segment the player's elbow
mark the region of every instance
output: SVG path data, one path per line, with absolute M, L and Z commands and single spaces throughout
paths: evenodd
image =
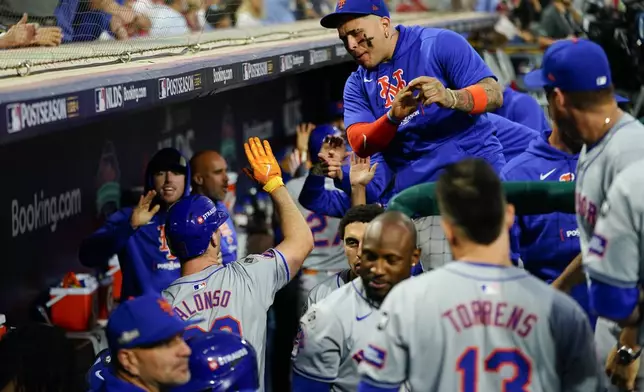
M 348 127 L 347 132 L 347 138 L 350 146 L 354 153 L 359 157 L 364 158 L 368 157 L 366 142 L 366 137 L 361 130 L 360 124 L 355 124 Z

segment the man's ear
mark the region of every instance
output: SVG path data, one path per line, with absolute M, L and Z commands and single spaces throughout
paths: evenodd
M 442 229 L 444 233 L 446 239 L 449 244 L 453 243 L 454 234 L 454 230 L 451 224 L 445 220 L 445 218 L 441 216 L 440 223 Z
M 122 368 L 131 374 L 135 376 L 139 376 L 138 362 L 139 362 L 135 352 L 129 349 L 120 349 L 117 355 L 118 361 Z
M 422 251 L 420 248 L 417 248 L 413 250 L 411 261 L 412 259 L 412 266 L 414 266 L 418 264 L 419 263 Z
M 507 204 L 505 214 L 505 223 L 508 231 L 511 229 L 515 221 L 515 207 L 511 204 Z
M 202 176 L 198 174 L 194 174 L 196 175 L 193 175 L 192 180 L 194 183 L 200 186 L 203 185 L 204 180 Z

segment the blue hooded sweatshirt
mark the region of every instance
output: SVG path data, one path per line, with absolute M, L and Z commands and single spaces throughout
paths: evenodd
M 152 218 L 149 223 L 136 229 L 131 228 L 130 221 L 133 208 L 127 207 L 117 211 L 109 217 L 104 225 L 81 243 L 79 254 L 79 258 L 82 264 L 88 267 L 105 269 L 112 255 L 118 255 L 124 281 L 120 298 L 124 299 L 142 294 L 138 277 L 132 265 L 131 257 L 126 248 L 127 241 L 133 236 L 152 280 L 151 285 L 159 294 L 175 280 L 180 277 L 180 264 L 177 258 L 170 253 L 165 236 L 164 230 L 167 208 L 162 207 Z M 158 152 L 147 165 L 144 194 L 153 189 L 153 181 L 154 169 L 152 165 L 156 158 L 164 154 L 169 154 L 177 158 L 177 164 L 186 172 L 183 196 L 189 195 L 190 189 L 189 181 L 190 177 L 190 170 L 186 159 L 176 149 L 166 148 Z
M 516 91 L 509 87 L 506 87 L 503 94 L 503 106 L 495 111 L 494 113 L 515 122 L 523 125 L 540 132 L 549 130 L 550 126 L 543 109 L 536 100 L 536 99 L 529 95 L 521 92 Z
M 495 114 L 489 113 L 488 117 L 495 129 L 494 133 L 500 142 L 503 148 L 503 153 L 507 162 L 509 162 L 527 149 L 531 141 L 541 135 L 541 132 L 530 128 L 524 125 Z
M 520 258 L 525 269 L 537 277 L 549 283 L 556 279 L 580 252 L 579 233 L 575 214 L 551 213 L 550 214 L 518 216 L 511 231 L 511 256 L 514 263 Z M 526 151 L 508 163 L 502 171 L 501 176 L 504 181 L 558 181 L 563 182 L 574 181 L 578 156 L 561 151 L 551 146 L 548 141 L 551 131 L 545 131 L 543 135 L 533 140 Z M 588 291 L 585 283 L 572 288 L 571 296 L 588 312 L 593 327 L 596 318 L 590 312 Z

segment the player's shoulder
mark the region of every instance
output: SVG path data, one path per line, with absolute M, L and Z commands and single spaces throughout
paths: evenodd
M 527 150 L 520 153 L 508 162 L 501 170 L 501 178 L 506 181 L 530 179 L 538 172 L 542 163 L 540 158 L 533 153 L 529 148 Z
M 350 292 L 345 289 L 346 285 L 341 288 L 330 293 L 329 295 L 308 307 L 303 315 L 300 319 L 300 323 L 308 330 L 315 330 L 323 333 L 335 324 L 335 328 L 342 328 L 344 318 L 342 317 L 343 311 L 346 307 L 345 303 L 349 301 Z
M 623 117 L 615 127 L 614 135 L 609 140 L 605 150 L 608 150 L 609 157 L 616 159 L 620 157 L 625 150 L 636 150 L 644 152 L 644 125 L 639 121 L 629 114 L 625 113 Z
M 247 255 L 233 263 L 228 264 L 225 268 L 228 268 L 232 270 L 243 270 L 250 267 L 257 265 L 260 263 L 275 260 L 279 260 L 285 257 L 277 249 L 271 248 L 261 254 L 253 254 Z
M 610 195 L 616 195 L 612 197 L 620 197 L 624 199 L 632 199 L 639 200 L 644 190 L 644 159 L 641 159 L 626 166 L 622 171 L 617 174 L 612 183 L 609 192 Z M 638 206 L 642 204 L 638 202 L 639 203 L 633 203 L 634 206 Z
M 334 274 L 319 283 L 310 290 L 308 297 L 316 302 L 321 301 L 321 298 L 325 298 L 332 292 L 339 288 L 337 282 L 338 278 L 338 274 Z

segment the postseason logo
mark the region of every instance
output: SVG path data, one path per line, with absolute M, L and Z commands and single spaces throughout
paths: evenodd
M 271 60 L 264 61 L 255 63 L 243 63 L 243 80 L 249 80 L 265 76 L 272 74 L 273 70 L 273 64 Z
M 280 56 L 280 72 L 285 72 L 294 68 L 302 66 L 304 63 L 304 56 L 296 54 L 289 54 Z
M 323 63 L 327 62 L 331 60 L 331 50 L 329 49 L 323 49 L 319 50 L 310 50 L 309 53 L 310 65 L 314 65 Z
M 170 78 L 161 78 L 158 80 L 159 90 L 159 99 L 165 99 L 171 97 L 177 96 L 199 90 L 202 88 L 201 74 L 191 74 L 193 75 L 188 75 Z
M 15 133 L 29 128 L 61 121 L 79 116 L 79 104 L 78 97 L 57 98 L 30 103 L 14 103 L 6 105 L 6 113 L 7 129 L 8 133 Z
M 141 87 L 117 85 L 113 86 L 95 88 L 95 112 L 100 113 L 119 108 L 123 108 L 127 102 L 138 102 L 143 99 L 147 98 L 147 87 Z

